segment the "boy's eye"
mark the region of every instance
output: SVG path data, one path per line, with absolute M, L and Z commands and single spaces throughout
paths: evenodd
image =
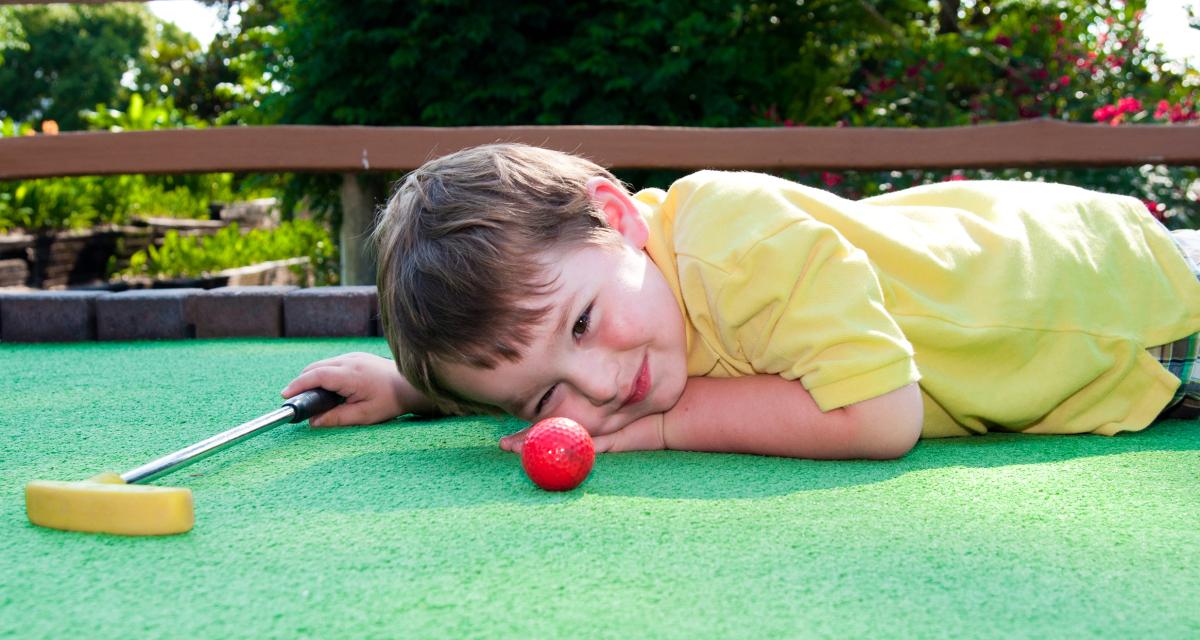
M 548 389 L 545 393 L 539 400 L 536 405 L 534 414 L 535 416 L 540 415 L 543 409 L 550 399 L 556 386 L 555 385 Z
M 592 309 L 592 305 L 589 305 L 577 320 L 572 329 L 573 335 L 577 338 L 582 337 L 588 330 L 590 322 L 590 313 Z

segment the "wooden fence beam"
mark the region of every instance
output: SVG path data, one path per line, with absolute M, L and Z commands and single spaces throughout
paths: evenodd
M 230 171 L 281 172 L 348 172 L 412 170 L 428 159 L 470 146 L 497 141 L 516 141 L 580 153 L 608 167 L 623 168 L 814 170 L 1068 166 L 1200 165 L 1200 126 L 1080 124 L 1048 119 L 975 126 L 926 129 L 876 128 L 700 128 L 628 126 L 493 127 L 424 128 L 418 127 L 301 126 L 230 127 L 123 132 L 87 132 L 0 138 L 0 179 L 139 173 L 161 174 Z
M 340 285 L 374 285 L 376 280 L 376 261 L 370 250 L 369 236 L 373 228 L 376 208 L 382 205 L 385 194 L 380 191 L 378 185 L 353 173 L 345 173 L 342 177 L 342 184 L 340 188 L 341 220 L 338 231 L 340 256 Z

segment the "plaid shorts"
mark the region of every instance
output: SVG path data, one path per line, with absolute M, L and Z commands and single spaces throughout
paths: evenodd
M 1188 408 L 1200 409 L 1200 334 L 1193 334 L 1169 344 L 1153 347 L 1147 350 L 1171 373 L 1180 380 L 1181 384 L 1166 409 L 1170 409 L 1181 404 Z M 1200 276 L 1200 230 L 1177 230 L 1171 234 L 1177 245 L 1199 280 Z

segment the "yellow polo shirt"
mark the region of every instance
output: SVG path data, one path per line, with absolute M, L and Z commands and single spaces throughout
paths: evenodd
M 1200 286 L 1166 230 L 1149 216 L 1139 201 L 1056 184 L 989 181 L 959 181 L 919 187 L 856 202 L 764 174 L 702 171 L 675 182 L 668 191 L 647 188 L 634 197 L 651 230 L 647 251 L 666 276 L 687 319 L 688 375 L 722 377 L 770 373 L 801 381 L 823 411 L 875 397 L 919 380 L 925 403 L 924 438 L 995 431 L 1110 434 L 1145 428 L 1160 414 L 1180 382 L 1145 350 L 1200 331 Z

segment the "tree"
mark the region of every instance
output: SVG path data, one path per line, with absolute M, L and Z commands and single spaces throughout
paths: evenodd
M 16 23 L 23 34 L 23 46 L 6 48 L 0 72 L 0 116 L 22 121 L 55 119 L 63 129 L 79 129 L 84 125 L 79 112 L 100 103 L 118 102 L 123 75 L 133 72 L 148 36 L 149 13 L 142 5 L 111 4 L 99 6 L 33 6 L 5 10 L 6 21 Z
M 913 0 L 875 4 L 824 0 L 770 3 L 732 3 L 714 0 L 630 0 L 593 3 L 542 3 L 513 0 L 485 3 L 456 0 L 399 3 L 377 0 L 348 4 L 331 0 L 291 1 L 281 32 L 291 62 L 282 79 L 290 90 L 280 96 L 285 121 L 299 123 L 425 125 L 585 124 L 636 124 L 730 126 L 750 123 L 752 106 L 786 100 L 821 102 L 824 91 L 849 75 L 844 43 L 853 37 L 883 37 L 890 23 L 906 18 Z M 882 12 L 883 22 L 870 18 Z

